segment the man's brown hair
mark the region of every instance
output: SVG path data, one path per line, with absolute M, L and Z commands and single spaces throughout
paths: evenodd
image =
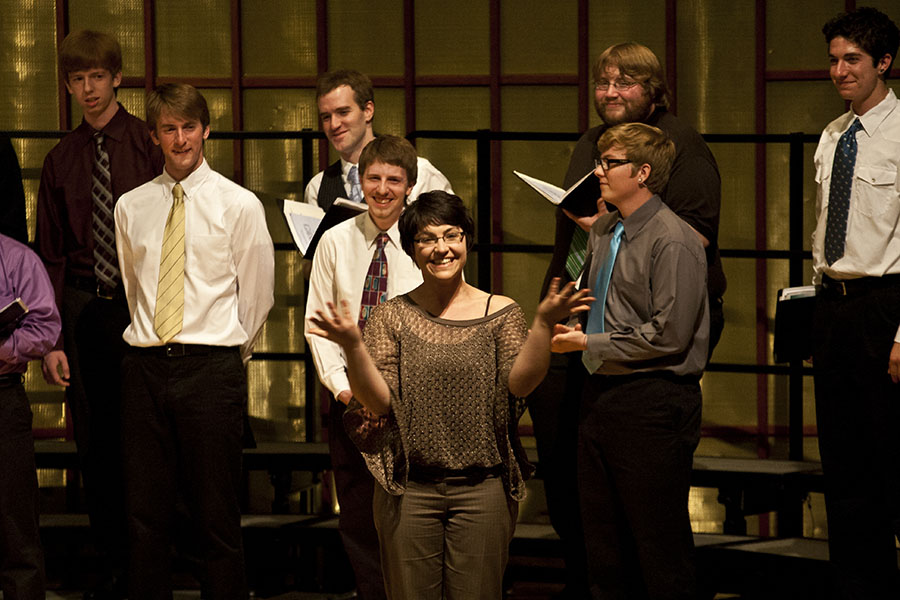
M 636 174 L 641 165 L 646 164 L 650 165 L 651 172 L 644 184 L 653 194 L 660 194 L 665 188 L 668 181 L 675 155 L 675 145 L 664 132 L 655 127 L 641 123 L 625 123 L 612 127 L 605 131 L 598 141 L 597 146 L 598 150 L 601 154 L 614 146 L 618 146 L 622 148 L 626 156 L 632 163 L 632 175 Z
M 90 30 L 81 30 L 70 33 L 59 46 L 59 68 L 67 81 L 71 72 L 100 68 L 108 70 L 113 77 L 122 71 L 122 58 L 120 45 L 114 37 L 106 33 Z
M 408 185 L 413 186 L 417 180 L 417 154 L 415 149 L 407 139 L 391 135 L 380 135 L 366 145 L 361 154 L 358 167 L 361 179 L 365 174 L 366 170 L 373 162 L 380 162 L 403 168 L 406 172 Z
M 669 108 L 669 96 L 667 84 L 661 65 L 657 56 L 647 47 L 635 42 L 628 42 L 614 45 L 606 49 L 597 59 L 593 67 L 593 75 L 595 83 L 604 78 L 607 67 L 617 67 L 621 75 L 627 76 L 635 80 L 646 90 L 651 101 L 654 105 L 663 108 Z
M 318 77 L 316 91 L 316 100 L 329 93 L 339 87 L 345 85 L 351 88 L 354 94 L 354 99 L 360 109 L 364 109 L 368 102 L 374 102 L 374 92 L 372 83 L 369 77 L 355 70 L 336 70 L 336 71 L 325 73 Z
M 166 111 L 175 116 L 189 120 L 196 120 L 200 122 L 204 129 L 209 126 L 210 118 L 208 107 L 205 99 L 195 87 L 182 83 L 167 83 L 158 86 L 148 94 L 146 105 L 146 119 L 148 127 L 152 130 L 156 130 L 158 120 L 162 112 Z

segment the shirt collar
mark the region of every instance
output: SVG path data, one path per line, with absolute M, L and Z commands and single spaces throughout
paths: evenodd
M 342 174 L 345 181 L 349 181 L 348 177 L 350 169 L 355 166 L 359 164 L 347 162 L 342 158 L 340 158 L 342 170 Z M 360 181 L 361 179 L 361 173 L 360 175 Z
M 189 199 L 202 185 L 212 171 L 204 157 L 200 166 L 180 182 L 184 191 L 185 198 Z M 161 182 L 163 185 L 165 196 L 168 198 L 172 197 L 172 190 L 177 182 L 164 168 Z
M 373 247 L 376 239 L 381 232 L 381 231 L 367 214 L 365 220 L 364 232 L 367 248 Z M 398 223 L 396 221 L 386 232 L 391 243 L 397 248 L 401 248 Z
M 118 103 L 119 108 L 112 118 L 102 130 L 104 137 L 111 138 L 119 143 L 124 137 L 126 127 L 125 110 L 121 103 Z
M 99 131 L 103 132 L 103 137 L 112 139 L 120 143 L 125 135 L 125 113 L 127 112 L 121 102 L 118 102 L 119 108 L 106 125 Z M 81 121 L 74 131 L 82 136 L 84 143 L 93 142 L 95 129 L 82 116 Z
M 125 113 L 127 112 L 121 104 L 117 103 L 119 108 L 108 123 L 100 130 L 103 134 L 105 138 L 109 138 L 119 142 L 122 140 L 125 134 L 126 124 Z M 93 136 L 95 129 L 82 117 L 82 121 L 77 130 L 85 136 L 85 141 L 93 141 Z
M 851 110 L 851 117 L 847 125 L 848 128 L 855 118 L 859 118 L 865 132 L 870 136 L 876 131 L 881 124 L 893 111 L 897 109 L 897 99 L 893 89 L 889 88 L 886 96 L 881 102 L 861 116 L 857 115 Z
M 662 201 L 658 195 L 654 195 L 638 208 L 628 217 L 622 220 L 624 225 L 625 235 L 626 239 L 633 240 L 643 228 L 660 209 L 662 205 Z

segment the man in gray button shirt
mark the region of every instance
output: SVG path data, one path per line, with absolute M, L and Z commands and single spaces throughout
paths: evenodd
M 707 359 L 709 325 L 705 251 L 695 231 L 659 200 L 658 192 L 665 188 L 675 152 L 674 145 L 661 130 L 641 123 L 629 123 L 610 128 L 597 142 L 601 158 L 596 171 L 604 200 L 618 209 L 596 220 L 589 235 L 584 284 L 598 297 L 586 318 L 558 327 L 552 343 L 554 352 L 580 351 L 589 375 L 583 391 L 578 438 L 578 485 L 587 555 L 589 589 L 592 597 L 694 598 L 696 592 L 692 535 L 687 504 L 693 452 L 699 442 L 701 403 L 699 379 Z

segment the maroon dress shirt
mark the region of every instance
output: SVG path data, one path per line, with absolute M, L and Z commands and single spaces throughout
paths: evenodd
M 85 120 L 78 127 L 63 138 L 50 152 L 44 161 L 38 197 L 35 247 L 45 265 L 54 290 L 57 305 L 62 307 L 62 292 L 67 275 L 88 278 L 94 278 L 92 217 L 93 203 L 91 188 L 95 147 L 92 135 L 95 131 Z M 102 131 L 105 138 L 104 144 L 109 155 L 113 197 L 115 202 L 123 194 L 161 174 L 164 166 L 163 154 L 152 141 L 146 123 L 130 114 L 120 104 L 119 109 Z M 62 348 L 61 341 L 57 343 L 57 348 Z

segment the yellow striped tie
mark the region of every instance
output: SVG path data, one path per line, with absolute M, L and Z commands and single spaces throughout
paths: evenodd
M 165 226 L 162 248 L 154 325 L 156 331 L 162 341 L 167 342 L 182 330 L 184 306 L 184 269 L 185 257 L 184 242 L 185 230 L 184 226 L 185 216 L 183 197 L 184 193 L 180 183 L 176 183 L 173 189 L 174 201 Z

